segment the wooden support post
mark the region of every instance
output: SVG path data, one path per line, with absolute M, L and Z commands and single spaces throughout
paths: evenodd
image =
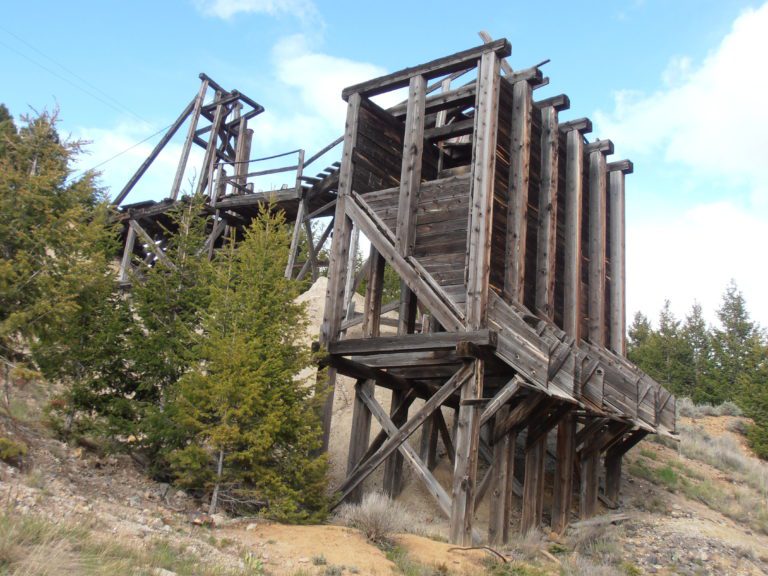
M 120 266 L 118 279 L 120 284 L 127 284 L 129 281 L 129 271 L 131 267 L 131 260 L 133 253 L 135 243 L 136 233 L 133 227 L 129 225 L 126 234 L 126 241 Z
M 525 455 L 525 464 L 523 490 L 523 506 L 520 527 L 521 534 L 525 534 L 534 529 L 538 528 L 541 522 L 541 510 L 543 503 L 543 482 L 546 445 L 546 435 L 533 443 L 526 446 Z
M 496 131 L 500 79 L 499 70 L 499 59 L 495 53 L 487 52 L 482 55 L 478 69 L 471 173 L 466 306 L 466 329 L 477 330 L 486 326 L 487 318 L 493 199 L 495 171 Z M 453 478 L 453 496 L 450 529 L 450 541 L 460 545 L 470 545 L 473 521 L 480 423 L 478 408 L 469 402 L 482 397 L 485 363 L 483 359 L 475 359 L 472 378 L 462 387 L 456 439 L 456 459 Z
M 178 196 L 186 166 L 194 139 L 200 113 L 208 87 L 209 82 L 207 78 L 201 80 L 201 85 L 193 109 L 187 136 L 183 146 L 180 159 L 171 189 L 170 198 L 175 201 Z
M 622 455 L 612 455 L 606 454 L 605 461 L 605 497 L 611 504 L 614 507 L 618 506 L 618 501 L 621 481 Z
M 599 150 L 593 150 L 589 155 L 589 220 L 588 253 L 589 262 L 588 269 L 588 335 L 591 342 L 596 345 L 605 346 L 605 281 L 606 233 L 606 162 L 604 153 Z
M 170 268 L 174 269 L 176 268 L 175 264 L 171 261 L 151 237 L 141 226 L 136 220 L 131 219 L 129 222 L 130 227 L 134 230 L 136 234 L 147 246 L 147 251 L 157 258 L 161 262 Z
M 507 476 L 510 469 L 509 463 L 510 453 L 509 445 L 510 435 L 505 433 L 501 439 L 493 444 L 493 467 L 494 474 L 491 492 L 488 538 L 491 545 L 502 545 L 505 529 L 505 523 L 509 521 L 505 513 L 505 506 L 509 480 Z M 506 419 L 509 410 L 508 406 L 503 406 L 498 410 L 495 421 L 500 424 Z M 494 436 L 502 431 L 494 431 Z
M 345 211 L 345 205 L 351 192 L 354 173 L 353 154 L 357 138 L 358 116 L 361 99 L 360 95 L 354 94 L 349 97 L 346 123 L 344 147 L 339 175 L 339 184 L 334 221 L 333 243 L 331 248 L 325 310 L 320 332 L 320 343 L 325 346 L 338 338 L 342 319 L 344 300 L 344 284 L 352 223 Z M 336 369 L 330 366 L 327 371 L 328 390 L 322 415 L 323 427 L 323 451 L 327 450 L 330 434 L 336 375 Z
M 303 171 L 304 155 L 305 153 L 303 149 L 298 151 L 298 157 L 295 184 L 295 189 L 297 194 L 301 194 L 299 198 L 296 217 L 291 241 L 288 260 L 284 274 L 287 279 L 293 278 L 293 271 L 298 254 L 300 246 L 301 231 L 304 223 L 306 204 L 304 196 L 305 192 L 302 191 L 302 181 L 301 179 Z M 311 243 L 311 237 L 309 237 L 307 242 Z
M 510 158 L 509 196 L 507 219 L 507 231 L 505 261 L 505 277 L 503 295 L 508 301 L 522 303 L 525 277 L 525 262 L 528 216 L 528 196 L 530 161 L 530 143 L 532 100 L 532 88 L 526 80 L 520 80 L 513 85 L 512 138 L 512 146 Z
M 599 451 L 595 450 L 591 450 L 582 454 L 580 465 L 581 470 L 580 487 L 580 518 L 585 519 L 593 517 L 596 513 L 598 500 L 599 476 Z
M 610 349 L 619 355 L 626 355 L 626 307 L 625 286 L 626 282 L 625 265 L 625 174 L 631 173 L 633 168 L 630 161 L 611 163 L 607 165 L 609 171 L 608 190 L 610 201 L 610 212 L 609 216 L 610 226 L 609 234 L 610 238 L 610 272 L 611 280 L 610 303 Z
M 579 130 L 574 129 L 567 131 L 566 142 L 565 225 L 564 276 L 564 296 L 563 329 L 578 342 L 581 337 L 581 270 L 582 248 L 582 200 L 583 178 L 583 136 Z
M 196 99 L 193 99 L 181 114 L 174 122 L 158 143 L 150 154 L 140 166 L 112 203 L 115 206 L 119 206 L 125 199 L 129 193 L 163 149 L 170 141 L 192 111 L 195 105 Z
M 204 158 L 203 164 L 196 191 L 196 195 L 204 194 L 212 177 L 217 158 L 217 142 L 221 125 L 224 121 L 226 114 L 226 106 L 220 102 L 216 107 Z M 217 91 L 215 97 L 215 101 L 221 101 L 223 97 L 222 91 Z M 216 194 L 212 190 L 211 195 Z
M 569 524 L 572 505 L 574 462 L 576 451 L 575 441 L 576 433 L 576 419 L 574 414 L 570 413 L 565 416 L 558 425 L 557 438 L 556 461 L 555 477 L 553 489 L 552 524 L 552 530 L 558 534 L 562 534 Z
M 554 106 L 547 106 L 541 109 L 542 124 L 541 145 L 541 174 L 538 211 L 539 217 L 537 247 L 535 295 L 535 308 L 545 319 L 554 320 L 554 300 L 555 278 L 557 212 L 558 208 L 557 202 L 559 136 L 558 123 L 558 109 Z
M 522 491 L 515 489 L 518 484 L 514 474 L 517 439 L 517 432 L 513 430 L 507 433 L 507 448 L 508 452 L 505 458 L 507 463 L 507 470 L 506 474 L 507 484 L 505 491 L 505 498 L 503 506 L 504 510 L 502 538 L 502 542 L 505 544 L 509 543 L 510 535 L 509 527 L 512 513 L 513 500 L 514 494 L 522 495 Z

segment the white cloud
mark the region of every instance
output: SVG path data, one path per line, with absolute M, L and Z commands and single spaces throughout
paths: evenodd
M 726 176 L 755 185 L 766 182 L 764 163 L 768 146 L 768 109 L 759 100 L 768 90 L 768 75 L 755 66 L 761 56 L 768 53 L 768 3 L 758 9 L 746 11 L 734 21 L 731 31 L 695 70 L 690 58 L 678 56 L 672 60 L 663 75 L 665 88 L 648 96 L 634 91 L 619 91 L 615 96 L 615 109 L 612 113 L 599 112 L 594 115 L 601 134 L 610 134 L 624 154 L 660 152 L 669 161 L 680 162 L 697 170 L 701 175 Z
M 301 20 L 318 19 L 318 14 L 315 4 L 310 0 L 195 0 L 195 4 L 198 10 L 205 15 L 228 20 L 237 14 L 244 13 L 264 14 L 272 16 L 287 15 L 296 17 Z
M 768 241 L 768 173 L 765 168 L 768 145 L 768 109 L 760 104 L 760 97 L 768 91 L 768 76 L 755 66 L 763 54 L 768 54 L 768 2 L 760 8 L 744 11 L 733 23 L 729 32 L 700 63 L 686 56 L 673 57 L 661 75 L 660 89 L 650 95 L 629 89 L 616 92 L 613 111 L 594 114 L 599 135 L 612 137 L 621 156 L 631 156 L 646 177 L 640 182 L 661 181 L 664 187 L 628 182 L 628 193 L 638 198 L 653 198 L 664 207 L 640 222 L 627 213 L 628 239 L 627 269 L 628 311 L 640 310 L 654 317 L 667 297 L 672 300 L 674 311 L 681 317 L 697 299 L 712 321 L 725 286 L 732 277 L 744 292 L 753 318 L 768 326 L 768 301 L 763 297 L 768 280 L 764 251 Z M 669 174 L 683 174 L 678 184 L 669 185 Z

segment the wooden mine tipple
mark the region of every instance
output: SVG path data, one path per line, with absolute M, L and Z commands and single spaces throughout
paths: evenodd
M 348 108 L 336 203 L 325 315 L 321 333 L 331 384 L 339 372 L 357 379 L 347 478 L 340 489 L 343 498 L 359 499 L 362 480 L 383 463 L 385 488 L 394 496 L 400 490 L 403 458 L 415 470 L 450 520 L 450 541 L 467 545 L 473 540 L 474 507 L 483 496 L 491 499 L 490 541 L 507 540 L 514 493 L 522 499 L 522 532 L 543 523 L 545 458 L 555 457 L 551 517 L 553 530 L 562 531 L 569 521 L 575 484 L 581 516 L 594 515 L 600 496 L 609 506 L 617 503 L 622 455 L 647 434 L 675 430 L 675 398 L 625 359 L 624 176 L 633 170 L 630 161 L 608 162 L 613 146 L 609 140 L 586 141 L 592 123 L 586 119 L 560 123 L 557 114 L 570 106 L 566 95 L 537 101 L 533 93 L 545 80 L 537 67 L 513 72 L 504 60 L 511 48 L 504 39 L 344 89 Z M 350 245 L 358 230 L 371 241 L 362 338 L 344 338 L 349 306 L 348 272 Z M 446 490 L 433 476 L 438 438 L 453 462 L 453 485 Z M 382 302 L 383 267 L 390 265 L 402 282 L 399 302 Z M 409 98 L 401 104 L 384 110 L 372 98 L 407 86 Z M 398 309 L 397 336 L 380 336 L 381 309 Z M 392 411 L 386 412 L 374 398 L 375 385 L 392 389 Z M 369 446 L 371 419 L 376 418 L 383 430 Z M 419 428 L 422 440 L 418 452 L 407 440 Z M 525 464 L 522 474 L 514 470 L 518 444 Z M 453 431 L 445 423 L 444 408 L 455 411 Z M 478 478 L 478 457 L 490 464 L 483 478 Z M 547 437 L 556 431 L 556 449 L 548 456 Z M 420 409 L 408 412 L 416 397 L 426 401 Z M 601 493 L 599 478 L 603 459 L 606 479 Z M 331 397 L 326 408 L 326 431 L 330 425 Z
M 346 478 L 339 489 L 343 499 L 359 499 L 363 480 L 383 464 L 385 489 L 394 496 L 401 490 L 403 461 L 408 462 L 450 520 L 450 541 L 466 545 L 480 536 L 474 524 L 475 508 L 482 498 L 490 499 L 489 541 L 497 543 L 508 540 L 515 498 L 523 503 L 518 529 L 524 532 L 543 524 L 545 495 L 551 488 L 551 526 L 557 533 L 565 529 L 576 505 L 582 518 L 596 513 L 599 498 L 610 507 L 618 503 L 622 456 L 647 434 L 675 432 L 675 397 L 625 359 L 624 178 L 632 169 L 631 161 L 607 161 L 614 148 L 610 140 L 587 141 L 592 124 L 587 118 L 560 123 L 559 114 L 571 104 L 565 95 L 536 100 L 534 91 L 547 82 L 538 67 L 513 72 L 505 60 L 511 51 L 507 40 L 487 41 L 484 45 L 344 89 L 347 113 L 344 135 L 305 161 L 303 149 L 252 160 L 249 121 L 264 109 L 238 91 L 228 91 L 203 74 L 200 90 L 114 202 L 119 206 L 175 132 L 189 119 L 188 133 L 167 199 L 121 206 L 125 244 L 120 279 L 128 285 L 134 261 L 163 259 L 169 210 L 180 203 L 178 196 L 193 145 L 206 150 L 193 192 L 206 198 L 201 216 L 207 218 L 209 258 L 228 235 L 236 237 L 266 200 L 283 209 L 294 230 L 286 276 L 317 278 L 323 265 L 319 250 L 332 236 L 325 313 L 320 338 L 331 391 L 323 418 L 327 444 L 337 373 L 357 379 Z M 439 442 L 454 468 L 451 487 L 443 487 L 431 473 L 437 462 Z M 343 142 L 342 160 L 310 178 L 306 167 Z M 259 191 L 253 179 L 276 173 L 290 173 L 294 182 L 278 190 Z M 401 281 L 399 301 L 382 302 L 385 265 L 392 268 Z M 352 271 L 359 233 L 370 239 L 371 252 L 361 272 Z M 406 101 L 384 110 L 372 98 L 403 88 L 409 90 Z M 351 296 L 364 275 L 367 279 L 364 311 L 355 313 Z M 373 395 L 377 386 L 391 389 L 391 411 L 384 410 Z M 295 156 L 288 166 L 259 168 L 259 162 Z M 310 224 L 322 218 L 324 231 L 313 240 Z M 362 323 L 362 338 L 346 338 L 349 327 Z M 545 482 L 547 458 L 555 461 L 552 480 Z M 396 335 L 381 336 L 382 324 L 395 324 Z M 421 440 L 418 450 L 407 440 L 419 430 Z M 373 418 L 382 431 L 369 443 Z M 305 252 L 300 249 L 302 234 L 311 240 Z M 381 315 L 397 310 L 397 320 Z

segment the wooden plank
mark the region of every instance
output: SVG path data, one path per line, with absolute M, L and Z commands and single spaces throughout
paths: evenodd
M 487 320 L 488 292 L 493 206 L 496 146 L 496 119 L 498 115 L 499 85 L 499 62 L 495 52 L 487 52 L 482 55 L 478 72 L 477 93 L 470 192 L 470 203 L 467 273 L 466 323 L 468 329 L 475 330 L 485 326 Z
M 523 302 L 525 275 L 525 262 L 528 214 L 528 194 L 530 165 L 532 89 L 528 81 L 519 81 L 513 85 L 512 144 L 510 159 L 509 196 L 507 219 L 507 235 L 505 261 L 504 298 L 509 301 Z
M 320 332 L 320 344 L 326 346 L 338 338 L 343 314 L 344 282 L 346 271 L 349 242 L 352 224 L 345 211 L 345 205 L 352 190 L 352 184 L 354 177 L 354 167 L 352 158 L 357 136 L 357 127 L 361 98 L 353 94 L 348 103 L 344 147 L 339 175 L 339 185 L 334 223 L 333 243 L 331 247 L 326 298 L 323 321 Z M 327 450 L 330 434 L 336 371 L 332 366 L 327 373 L 329 391 L 325 401 L 323 413 L 323 449 Z
M 192 112 L 198 98 L 194 98 L 169 128 L 147 158 L 142 163 L 123 188 L 116 198 L 112 201 L 112 205 L 119 206 L 124 200 L 146 171 L 164 148 L 170 141 L 187 118 Z
M 408 68 L 371 80 L 345 88 L 342 92 L 342 99 L 347 100 L 356 93 L 370 97 L 379 94 L 407 86 L 412 77 L 421 75 L 429 79 L 461 70 L 475 67 L 477 62 L 485 53 L 492 52 L 502 58 L 511 55 L 511 47 L 507 39 L 501 39 L 492 43 L 483 45 L 434 60 L 422 65 Z
M 176 269 L 175 265 L 155 242 L 151 237 L 140 225 L 137 221 L 130 219 L 129 224 L 136 234 L 147 246 L 147 251 L 152 253 L 161 262 L 166 266 L 172 269 Z
M 588 272 L 588 322 L 589 338 L 592 343 L 599 346 L 605 346 L 605 276 L 606 268 L 605 264 L 606 250 L 606 164 L 605 157 L 602 151 L 596 150 L 589 154 L 589 201 Z
M 538 528 L 541 523 L 541 517 L 539 513 L 543 499 L 543 482 L 546 446 L 546 437 L 544 436 L 532 444 L 527 444 L 525 452 L 525 464 L 523 490 L 523 506 L 520 523 L 520 531 L 522 535 Z
M 485 361 L 477 358 L 473 363 L 463 365 L 462 370 L 471 370 L 471 377 L 461 382 L 461 404 L 456 425 L 455 458 L 452 486 L 452 496 L 449 535 L 450 542 L 462 546 L 472 546 L 475 492 L 479 436 L 479 414 L 476 406 L 463 404 L 464 402 L 482 397 Z
M 371 422 L 371 414 L 356 387 L 353 408 L 349 445 L 347 468 L 347 475 L 351 474 L 360 462 L 367 449 L 370 434 Z M 373 395 L 375 390 L 375 385 L 373 381 L 369 380 L 358 381 L 358 386 L 368 394 Z M 349 494 L 348 499 L 351 502 L 359 502 L 362 497 L 362 486 L 359 486 Z
M 286 266 L 285 277 L 290 279 L 292 277 L 294 265 L 299 251 L 299 246 L 301 231 L 303 226 L 306 207 L 306 192 L 302 192 L 301 198 L 299 202 L 290 245 L 288 261 Z M 295 182 L 295 190 L 302 190 L 301 181 L 304 159 L 304 151 L 303 149 L 298 152 L 298 158 Z M 311 236 L 307 239 L 311 244 Z
M 364 201 L 357 195 L 353 193 L 346 205 L 346 211 L 356 222 L 360 226 L 361 230 L 402 279 L 406 281 L 419 300 L 438 320 L 448 331 L 456 331 L 464 328 L 463 315 L 437 284 L 431 283 L 428 273 L 419 267 L 418 263 L 410 257 L 407 259 L 400 256 L 394 246 L 394 239 L 386 228 L 370 210 L 366 209 Z
M 580 485 L 580 516 L 581 520 L 591 518 L 596 514 L 597 508 L 599 481 L 599 452 L 593 451 L 582 455 L 580 470 L 581 474 Z
M 631 162 L 627 161 L 629 167 L 622 163 L 612 163 L 608 165 L 609 177 L 610 213 L 609 217 L 610 225 L 609 235 L 610 239 L 610 274 L 611 278 L 610 305 L 610 337 L 609 346 L 611 350 L 620 355 L 626 355 L 626 302 L 625 285 L 626 281 L 625 268 L 626 257 L 625 240 L 625 170 L 631 170 Z
M 559 141 L 557 109 L 553 106 L 548 106 L 541 109 L 542 126 L 541 141 L 541 168 L 538 213 L 538 228 L 535 287 L 535 308 L 545 318 L 552 321 L 554 317 L 555 299 L 554 295 L 555 283 L 557 204 L 558 164 Z
M 206 150 L 199 177 L 195 194 L 198 195 L 204 195 L 207 187 L 212 179 L 217 157 L 216 151 L 220 128 L 222 123 L 225 119 L 225 106 L 221 103 L 222 93 L 218 90 L 215 97 L 215 101 L 218 102 L 211 126 L 211 132 L 208 143 L 205 145 Z
M 447 424 L 441 410 L 437 410 L 435 413 L 437 427 L 445 448 L 450 462 L 453 467 L 455 464 L 455 450 L 452 438 L 450 432 L 447 427 Z
M 501 439 L 493 444 L 493 485 L 491 491 L 489 510 L 489 521 L 488 538 L 491 545 L 498 545 L 503 543 L 504 530 L 507 519 L 505 513 L 506 492 L 509 486 L 509 479 L 507 475 L 510 469 L 509 461 L 510 455 L 509 443 L 510 435 L 506 434 L 501 436 Z M 509 406 L 501 405 L 496 414 L 496 422 L 500 424 L 508 417 Z M 494 430 L 493 437 L 501 430 Z
M 506 436 L 506 440 L 508 452 L 505 458 L 507 465 L 507 473 L 506 471 L 507 484 L 503 508 L 502 533 L 502 540 L 505 545 L 510 542 L 510 522 L 512 514 L 513 500 L 514 496 L 522 497 L 522 489 L 514 475 L 515 465 L 517 431 L 511 431 Z
M 519 375 L 515 375 L 505 386 L 501 388 L 488 404 L 487 404 L 480 417 L 480 426 L 482 426 L 490 420 L 500 409 L 506 405 L 508 401 L 516 395 L 521 389 L 523 380 Z
M 390 353 L 444 350 L 454 350 L 459 342 L 471 342 L 479 346 L 496 347 L 496 333 L 486 328 L 474 331 L 468 332 L 447 332 L 425 333 L 343 340 L 331 343 L 328 347 L 329 353 L 339 355 L 369 355 Z
M 369 475 L 395 450 L 408 439 L 429 416 L 442 405 L 447 398 L 451 395 L 470 377 L 471 369 L 465 365 L 450 378 L 433 396 L 428 399 L 419 411 L 415 414 L 385 442 L 376 454 L 368 460 L 351 476 L 347 478 L 338 490 L 343 500 L 347 495 L 353 489 Z M 365 400 L 364 391 L 361 390 L 361 397 Z M 373 412 L 370 403 L 366 402 L 369 408 Z
M 472 82 L 453 90 L 444 90 L 440 93 L 436 95 L 428 97 L 425 101 L 425 114 L 431 114 L 443 111 L 448 108 L 454 108 L 474 104 L 476 91 L 476 83 Z M 407 100 L 402 103 L 388 109 L 391 114 L 396 117 L 401 117 L 405 115 L 407 110 Z
M 578 342 L 581 337 L 581 299 L 582 217 L 583 157 L 583 137 L 580 131 L 574 129 L 567 132 L 566 141 L 565 222 L 564 255 L 564 294 L 563 327 L 564 331 Z
M 576 421 L 575 414 L 571 412 L 564 417 L 558 425 L 557 440 L 555 477 L 553 487 L 552 521 L 551 523 L 552 531 L 558 534 L 562 534 L 569 524 L 572 505 L 574 463 L 576 452 L 575 440 L 576 432 Z
M 172 185 L 169 197 L 174 201 L 177 199 L 193 142 L 200 114 L 201 109 L 209 84 L 208 78 L 202 79 L 200 88 L 193 107 L 187 136 L 183 145 L 179 162 L 175 176 Z
M 129 271 L 131 268 L 131 260 L 133 253 L 135 243 L 136 235 L 134 228 L 129 225 L 126 234 L 126 240 L 119 270 L 118 279 L 121 284 L 125 284 L 129 282 Z

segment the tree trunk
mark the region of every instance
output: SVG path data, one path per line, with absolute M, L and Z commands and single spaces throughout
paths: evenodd
M 217 467 L 217 480 L 213 491 L 209 508 L 208 514 L 212 516 L 216 512 L 218 497 L 223 469 L 223 465 L 224 451 L 220 449 L 219 451 Z

